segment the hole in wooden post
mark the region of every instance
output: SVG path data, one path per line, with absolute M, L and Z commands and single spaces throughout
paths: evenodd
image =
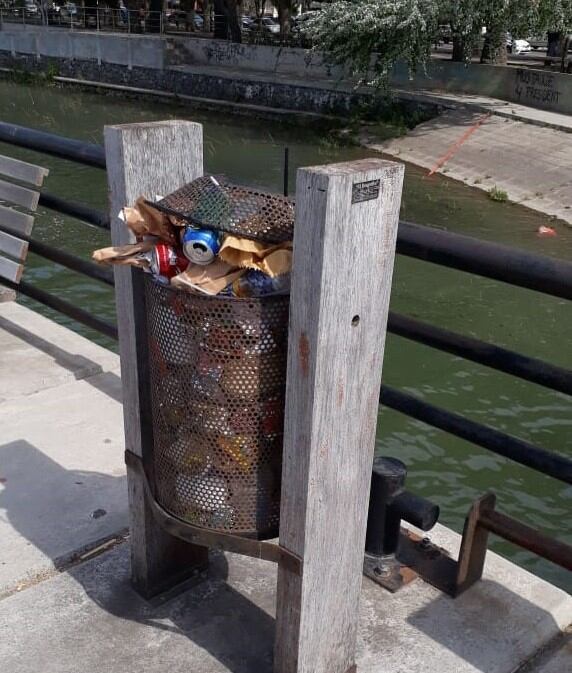
M 352 319 L 351 323 L 353 327 L 355 327 L 359 324 L 360 320 L 360 319 L 359 315 L 355 315 Z

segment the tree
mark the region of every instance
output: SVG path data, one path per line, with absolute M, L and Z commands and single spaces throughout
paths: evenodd
M 483 23 L 480 15 L 478 2 L 467 0 L 441 0 L 439 7 L 439 13 L 441 17 L 447 17 L 451 30 L 453 46 L 452 60 L 456 61 L 467 61 L 471 58 L 472 52 L 480 37 Z
M 290 34 L 291 30 L 292 15 L 295 14 L 298 8 L 299 4 L 298 0 L 277 0 L 278 15 L 281 32 L 281 37 L 283 38 Z
M 571 37 L 572 27 L 572 0 L 539 0 L 538 11 L 538 23 L 542 30 L 547 31 L 548 35 L 548 44 L 547 57 L 561 57 L 561 70 L 565 71 L 565 64 Z
M 215 16 L 214 37 L 218 39 L 230 39 L 234 42 L 240 43 L 242 40 L 242 36 L 240 24 L 238 17 L 238 4 L 237 0 L 214 0 L 214 10 Z
M 429 59 L 432 42 L 437 31 L 438 0 L 335 0 L 306 22 L 307 32 L 312 41 L 328 56 L 331 62 L 348 67 L 353 74 L 370 83 L 385 86 L 395 62 L 400 59 L 404 59 L 413 72 Z

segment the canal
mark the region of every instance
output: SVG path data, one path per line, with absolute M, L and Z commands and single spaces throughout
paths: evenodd
M 225 174 L 234 180 L 280 192 L 282 185 L 282 156 L 285 145 L 290 148 L 290 184 L 294 187 L 296 167 L 359 158 L 373 154 L 360 148 L 339 146 L 328 134 L 246 118 L 200 113 L 174 106 L 0 81 L 0 119 L 101 144 L 104 124 L 135 122 L 179 117 L 204 123 L 206 171 Z M 377 441 L 377 453 L 399 457 L 409 466 L 409 488 L 438 502 L 442 508 L 441 522 L 460 531 L 471 500 L 491 488 L 498 494 L 499 509 L 572 544 L 570 517 L 572 488 L 392 411 L 380 411 Z M 568 304 L 561 300 L 398 256 L 392 294 L 392 309 L 428 322 L 504 346 L 567 367 L 572 367 L 572 315 Z M 564 396 L 394 336 L 388 336 L 383 381 L 431 402 L 565 455 L 572 455 L 571 434 L 572 420 L 570 400 Z M 571 255 L 572 229 L 519 206 L 491 201 L 486 194 L 439 176 L 427 178 L 422 170 L 407 166 L 402 216 L 412 221 L 507 244 L 541 254 L 564 257 Z M 24 278 L 109 320 L 114 319 L 113 295 L 109 288 L 31 255 Z M 50 192 L 103 209 L 107 208 L 105 172 L 1 145 L 0 152 L 46 165 L 51 171 L 45 185 Z M 87 258 L 93 249 L 108 244 L 108 233 L 40 208 L 34 236 Z M 564 570 L 494 538 L 492 548 L 537 574 L 571 591 L 572 582 Z M 112 342 L 21 297 L 26 304 L 110 348 Z M 554 226 L 558 236 L 540 239 L 536 233 L 540 224 Z M 345 292 L 341 278 L 338 292 Z

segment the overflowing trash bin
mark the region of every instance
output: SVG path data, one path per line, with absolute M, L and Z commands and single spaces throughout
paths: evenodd
M 130 264 L 144 270 L 153 429 L 152 486 L 156 501 L 170 513 L 193 525 L 260 539 L 276 535 L 279 521 L 290 276 L 294 211 L 292 203 L 286 198 L 234 185 L 221 178 L 206 176 L 155 202 L 140 198 L 134 208 L 125 208 L 122 217 L 138 239 L 134 244 L 95 251 L 94 258 L 101 263 Z

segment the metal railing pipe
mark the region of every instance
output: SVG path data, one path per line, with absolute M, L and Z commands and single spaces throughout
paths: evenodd
M 413 396 L 384 385 L 381 391 L 380 400 L 381 404 L 484 448 L 542 473 L 560 480 L 568 484 L 572 484 L 572 460 L 534 445 L 492 428 L 423 401 Z
M 534 254 L 506 246 L 417 224 L 401 221 L 398 232 L 397 245 L 397 253 L 433 263 L 501 281 L 566 299 L 572 299 L 572 263 L 562 260 Z
M 388 331 L 402 337 L 463 358 L 494 369 L 572 396 L 572 371 L 550 364 L 538 359 L 528 357 L 507 349 L 428 324 L 394 312 L 389 312 Z
M 41 192 L 39 201 L 40 205 L 55 211 L 78 219 L 89 224 L 108 230 L 110 229 L 110 224 L 109 217 L 106 213 L 77 202 L 69 201 L 53 194 L 45 192 Z
M 89 166 L 105 169 L 106 164 L 104 148 L 100 145 L 85 142 L 42 131 L 0 121 L 0 141 L 10 144 Z
M 114 278 L 111 270 L 103 267 L 42 242 L 20 234 L 19 238 L 28 242 L 28 247 L 29 251 L 72 270 L 104 283 L 110 286 L 114 286 Z M 9 233 L 11 232 L 0 225 L 0 231 Z
M 96 317 L 76 306 L 23 280 L 18 285 L 4 279 L 2 282 L 9 287 L 75 320 L 113 339 L 118 340 L 118 334 L 117 327 L 111 323 Z
M 530 527 L 515 519 L 495 510 L 490 511 L 486 510 L 480 514 L 478 525 L 510 542 L 565 568 L 572 572 L 572 547 L 537 530 Z

